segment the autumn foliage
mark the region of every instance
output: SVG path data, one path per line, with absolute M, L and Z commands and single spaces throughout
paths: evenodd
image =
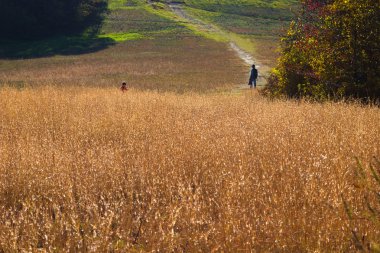
M 380 42 L 380 15 L 379 0 L 303 0 L 301 8 L 297 19 L 292 22 L 287 34 L 282 38 L 281 56 L 277 67 L 271 75 L 267 92 L 272 95 L 284 95 L 292 97 L 299 97 L 308 96 L 320 99 L 343 97 L 353 97 L 379 99 L 380 95 L 380 77 L 379 64 L 380 54 L 379 50 Z

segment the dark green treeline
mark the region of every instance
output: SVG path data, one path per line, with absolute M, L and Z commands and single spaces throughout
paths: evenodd
M 20 39 L 44 37 L 54 35 L 78 33 L 86 30 L 90 32 L 95 32 L 100 26 L 104 14 L 107 10 L 107 0 L 0 0 L 0 30 L 2 39 Z

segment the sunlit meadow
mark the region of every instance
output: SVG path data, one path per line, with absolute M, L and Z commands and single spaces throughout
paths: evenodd
M 62 88 L 49 87 L 17 89 L 4 87 L 0 92 L 0 252 L 36 252 L 39 248 L 43 252 L 258 252 L 346 252 L 355 250 L 352 240 L 353 227 L 370 238 L 379 238 L 380 232 L 367 220 L 349 221 L 342 197 L 356 210 L 364 194 L 353 185 L 357 157 L 366 167 L 380 152 L 380 111 L 378 107 L 339 103 L 314 104 L 309 102 L 269 101 L 250 91 L 238 96 L 231 94 L 179 94 L 131 90 L 124 94 L 115 88 Z

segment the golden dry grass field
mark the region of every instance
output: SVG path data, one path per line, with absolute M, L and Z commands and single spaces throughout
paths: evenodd
M 0 42 L 0 253 L 17 252 L 353 252 L 380 238 L 379 223 L 367 212 L 380 209 L 375 181 L 363 183 L 363 174 L 370 174 L 370 165 L 379 170 L 380 146 L 380 107 L 352 102 L 346 103 L 268 100 L 253 90 L 236 88 L 246 82 L 249 69 L 227 45 L 197 36 L 182 25 L 149 12 L 139 1 L 127 1 L 128 6 L 123 5 L 124 1 L 113 1 L 112 10 L 103 27 L 102 35 L 133 39 L 107 44 L 90 52 L 82 49 L 94 42 L 70 38 L 12 46 L 10 51 L 4 50 Z M 118 90 L 121 80 L 126 80 L 131 89 L 123 94 Z M 258 57 L 271 59 L 272 52 L 269 48 Z M 72 44 L 60 47 L 67 42 Z
M 183 95 L 133 90 L 123 93 L 114 88 L 47 87 L 25 89 L 1 88 L 0 96 L 0 252 L 84 252 L 341 252 L 354 251 L 352 240 L 352 226 L 368 238 L 378 238 L 380 234 L 374 224 L 364 219 L 350 221 L 344 209 L 342 197 L 357 211 L 361 208 L 363 192 L 353 185 L 357 157 L 367 166 L 374 156 L 380 157 L 380 110 L 376 107 L 339 103 L 316 104 L 305 102 L 281 101 L 268 101 L 252 91 L 241 95 L 187 93 Z

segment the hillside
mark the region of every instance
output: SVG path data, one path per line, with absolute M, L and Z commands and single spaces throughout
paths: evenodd
M 288 28 L 290 21 L 294 16 L 294 12 L 296 12 L 298 7 L 297 1 L 293 0 L 283 1 L 257 1 L 253 0 L 231 1 L 226 0 L 218 1 L 189 1 L 174 1 L 177 3 L 182 2 L 185 10 L 189 14 L 203 22 L 214 25 L 222 29 L 227 33 L 227 37 L 239 46 L 245 51 L 251 54 L 255 60 L 260 66 L 264 77 L 267 76 L 268 72 L 275 66 L 276 60 L 279 56 L 277 49 L 279 46 L 280 36 L 284 34 Z
M 209 91 L 218 88 L 224 89 L 233 87 L 246 80 L 246 71 L 242 62 L 225 44 L 206 39 L 194 33 L 183 25 L 170 18 L 155 13 L 153 8 L 140 1 L 113 1 L 109 4 L 111 10 L 101 30 L 100 34 L 96 37 L 71 37 L 63 36 L 42 40 L 28 42 L 18 41 L 0 41 L 0 84 L 21 87 L 55 83 L 61 85 L 80 86 L 118 86 L 122 80 L 127 80 L 132 87 L 139 89 L 151 89 L 163 91 Z
M 289 9 L 296 6 L 298 2 L 297 0 L 267 0 L 269 1 L 261 0 L 239 0 L 235 1 L 229 0 L 184 0 L 183 2 L 188 6 L 200 9 L 211 11 L 250 16 L 257 16 L 271 18 L 289 18 L 290 14 Z
M 260 64 L 260 75 L 274 66 L 280 33 L 289 23 L 294 1 L 229 1 L 185 0 L 170 4 L 166 1 L 110 0 L 108 13 L 98 34 L 61 35 L 38 40 L 22 41 L 0 39 L 0 252 L 134 252 L 351 252 L 376 250 L 380 242 L 379 212 L 380 172 L 380 106 L 350 101 L 316 103 L 305 99 L 273 99 L 261 95 L 264 76 L 260 76 L 258 90 L 247 87 L 250 60 Z M 126 80 L 129 90 L 121 92 L 119 85 Z
M 21 86 L 53 80 L 60 83 L 81 84 L 89 82 L 99 85 L 113 85 L 123 79 L 131 80 L 131 85 L 140 88 L 147 87 L 155 89 L 170 86 L 170 90 L 198 90 L 193 86 L 208 87 L 231 87 L 246 82 L 248 68 L 238 56 L 228 48 L 228 39 L 232 37 L 237 44 L 265 66 L 266 73 L 274 65 L 277 55 L 275 50 L 278 45 L 278 35 L 283 27 L 287 27 L 287 21 L 273 14 L 270 18 L 255 16 L 247 16 L 242 10 L 254 10 L 264 8 L 260 15 L 267 15 L 269 10 L 279 10 L 287 12 L 292 2 L 278 2 L 266 3 L 254 1 L 245 1 L 249 8 L 233 4 L 225 0 L 216 6 L 214 1 L 186 1 L 186 12 L 195 17 L 224 30 L 224 40 L 216 39 L 222 43 L 201 38 L 208 33 L 201 33 L 176 18 L 166 5 L 150 5 L 142 0 L 114 0 L 109 3 L 110 13 L 106 19 L 98 37 L 81 37 L 59 36 L 48 39 L 29 42 L 11 41 L 0 41 L 0 83 Z M 85 62 L 87 73 L 78 75 L 68 74 L 80 65 L 82 69 L 84 65 L 77 62 Z M 214 7 L 219 6 L 218 12 L 206 11 Z M 151 75 L 142 73 L 155 73 L 153 84 Z M 212 68 L 201 67 L 207 62 Z M 138 64 L 130 70 L 130 66 L 132 62 Z M 31 59 L 26 62 L 13 59 Z M 36 74 L 46 71 L 47 75 Z M 114 52 L 119 52 L 118 58 Z M 135 61 L 138 56 L 139 62 Z

